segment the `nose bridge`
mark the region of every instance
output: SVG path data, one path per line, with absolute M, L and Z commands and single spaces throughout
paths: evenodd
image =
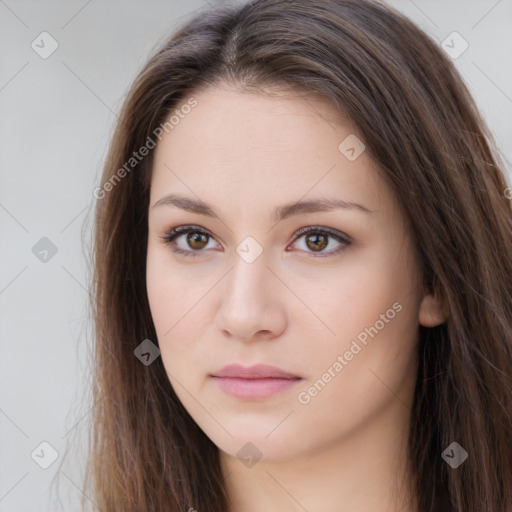
M 240 243 L 233 258 L 233 266 L 227 277 L 227 281 L 219 305 L 217 320 L 217 327 L 223 331 L 230 333 L 235 339 L 250 340 L 259 332 L 264 331 L 266 336 L 276 336 L 285 327 L 284 315 L 278 304 L 273 281 L 275 277 L 267 267 L 269 263 L 268 255 L 261 249 L 257 255 L 255 251 L 255 246 L 251 246 L 250 241 L 248 246 Z
M 262 246 L 251 237 L 248 237 L 237 246 L 233 261 L 233 269 L 229 278 L 229 284 L 227 293 L 234 298 L 250 302 L 259 298 L 263 298 L 267 285 L 267 280 L 273 277 L 267 266 L 269 263 L 267 255 Z

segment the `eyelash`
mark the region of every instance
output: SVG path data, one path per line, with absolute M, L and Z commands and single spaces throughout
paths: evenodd
M 312 233 L 326 235 L 345 245 L 333 251 L 326 253 L 315 253 L 307 252 L 307 257 L 316 258 L 322 258 L 337 255 L 352 243 L 347 236 L 328 228 L 317 226 L 312 226 L 299 229 L 295 234 L 295 237 L 292 243 L 294 243 L 303 236 Z M 166 244 L 171 246 L 172 251 L 187 257 L 197 257 L 199 252 L 204 252 L 200 250 L 183 250 L 173 245 L 174 240 L 179 236 L 193 232 L 206 235 L 211 238 L 214 238 L 208 231 L 193 225 L 186 225 L 175 227 L 160 237 L 161 241 Z

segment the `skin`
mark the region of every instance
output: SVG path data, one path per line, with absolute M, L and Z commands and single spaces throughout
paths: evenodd
M 158 143 L 155 154 L 148 217 L 147 291 L 163 364 L 179 399 L 195 421 L 220 450 L 221 465 L 234 510 L 240 512 L 273 511 L 417 511 L 406 477 L 408 473 L 405 454 L 410 412 L 417 371 L 418 325 L 430 327 L 445 321 L 439 303 L 422 285 L 420 264 L 402 210 L 366 151 L 351 162 L 337 148 L 349 134 L 358 134 L 353 124 L 320 99 L 304 99 L 283 90 L 270 95 L 246 93 L 224 85 L 195 94 L 198 105 Z M 303 378 L 295 386 L 263 400 L 238 399 L 225 394 L 210 375 L 231 362 L 246 365 L 268 362 Z M 319 380 L 360 334 L 397 303 L 403 307 L 347 363 L 307 404 L 297 398 Z M 270 215 L 278 205 L 320 197 L 332 197 L 361 204 L 371 212 L 349 209 L 304 213 L 275 222 Z M 188 244 L 185 232 L 173 244 L 197 255 L 193 258 L 177 254 L 162 239 L 171 228 L 191 224 L 210 234 L 204 243 Z M 218 212 L 220 219 L 186 211 L 172 205 L 153 206 L 170 192 L 207 202 Z M 317 249 L 314 235 L 295 235 L 303 226 L 325 226 L 351 238 L 348 246 L 329 237 L 327 247 Z M 251 264 L 235 250 L 248 235 L 255 239 L 263 251 Z M 262 457 L 250 467 L 236 455 L 248 441 L 258 449 Z

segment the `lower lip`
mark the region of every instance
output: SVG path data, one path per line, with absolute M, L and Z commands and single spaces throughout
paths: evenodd
M 245 399 L 257 399 L 266 398 L 292 387 L 302 380 L 298 378 L 294 379 L 276 378 L 256 378 L 252 379 L 229 377 L 213 377 L 223 391 L 228 394 L 235 397 Z

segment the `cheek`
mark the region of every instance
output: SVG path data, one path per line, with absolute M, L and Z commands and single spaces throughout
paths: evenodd
M 146 268 L 146 283 L 148 299 L 152 318 L 154 324 L 163 358 L 173 339 L 176 339 L 176 333 L 187 318 L 187 309 L 190 310 L 192 305 L 188 298 L 188 293 L 184 295 L 182 290 L 188 290 L 182 273 L 176 271 L 175 267 L 169 261 L 169 257 L 165 250 L 159 247 L 153 247 L 150 243 L 148 250 Z
M 214 283 L 193 271 L 193 265 L 188 269 L 179 267 L 174 263 L 165 249 L 150 246 L 148 249 L 146 275 L 147 294 L 152 318 L 157 336 L 163 364 L 172 382 L 174 376 L 180 382 L 188 382 L 194 373 L 189 371 L 191 366 L 196 366 L 197 360 L 196 352 L 198 340 L 202 339 L 202 334 L 211 322 L 205 309 L 208 304 L 206 293 Z M 180 390 L 175 387 L 176 393 Z
M 151 273 L 147 282 L 149 303 L 158 341 L 161 359 L 170 383 L 179 399 L 187 408 L 188 400 L 187 394 L 183 392 L 183 386 L 188 390 L 196 387 L 195 379 L 197 374 L 194 370 L 197 366 L 197 360 L 194 354 L 194 341 L 197 337 L 196 332 L 197 325 L 190 321 L 194 311 L 188 304 L 188 299 L 178 292 L 181 285 L 179 278 L 173 277 L 173 281 L 163 278 L 161 274 L 156 274 L 154 280 Z
M 409 403 L 416 378 L 418 325 L 417 320 L 417 308 L 414 301 L 396 301 L 395 288 L 390 285 L 385 289 L 381 286 L 359 294 L 357 301 L 340 299 L 337 304 L 346 307 L 337 316 L 334 310 L 330 319 L 330 324 L 337 335 L 317 339 L 315 343 L 301 351 L 303 359 L 309 361 L 308 380 L 298 391 L 297 399 L 303 420 L 308 422 L 314 419 L 314 423 L 327 437 L 338 431 L 348 434 L 379 414 L 387 406 L 403 408 L 407 411 L 405 404 Z
M 407 318 L 406 324 L 412 328 L 417 317 L 419 305 L 417 273 L 409 253 L 394 253 L 391 247 L 382 246 L 379 251 L 373 248 L 364 256 L 355 253 L 344 260 L 338 269 L 334 269 L 327 279 L 321 281 L 319 286 L 312 287 L 310 276 L 305 275 L 300 291 L 304 300 L 318 315 L 331 332 L 331 339 L 339 338 L 341 343 L 345 340 L 351 339 L 380 320 L 380 316 L 389 310 L 389 317 L 393 317 L 384 330 L 389 331 L 392 325 L 397 328 Z M 392 307 L 397 302 L 402 310 L 398 315 Z
M 177 350 L 188 347 L 193 341 L 195 333 L 199 327 L 198 321 L 191 322 L 192 315 L 197 320 L 197 313 L 200 309 L 200 305 L 193 306 L 200 299 L 190 300 L 177 290 L 176 283 L 171 286 L 162 280 L 152 285 L 148 282 L 148 297 L 153 321 L 162 353 L 162 356 L 165 351 Z
M 172 326 L 171 322 L 176 307 L 175 294 L 173 289 L 168 286 L 169 279 L 168 270 L 163 261 L 161 251 L 153 249 L 151 243 L 148 247 L 146 266 L 146 284 L 148 300 L 154 325 L 158 335 L 160 337 L 165 328 L 163 323 L 167 324 L 167 330 Z
M 356 415 L 361 413 L 362 404 L 371 409 L 370 403 L 377 407 L 380 401 L 393 396 L 392 390 L 398 390 L 405 379 L 413 378 L 416 368 L 416 357 L 418 334 L 418 315 L 420 299 L 417 270 L 412 252 L 383 245 L 368 252 L 368 257 L 348 259 L 343 263 L 351 270 L 333 273 L 333 278 L 321 290 L 309 292 L 308 299 L 331 332 L 324 329 L 311 346 L 304 346 L 303 358 L 311 362 L 310 385 L 319 380 L 322 397 L 318 402 L 328 408 L 328 401 L 333 400 L 348 407 Z M 329 369 L 337 376 L 329 380 L 329 374 L 322 378 Z M 339 364 L 338 355 L 343 357 L 342 370 Z M 324 388 L 324 380 L 330 381 Z
M 383 376 L 384 381 L 393 382 L 409 370 L 409 363 L 414 357 L 418 332 L 418 302 L 416 296 L 411 294 L 405 285 L 401 290 L 396 285 L 396 281 L 379 282 L 376 286 L 361 286 L 361 282 L 349 282 L 345 279 L 340 279 L 346 286 L 343 293 L 334 283 L 327 293 L 317 297 L 309 296 L 310 303 L 315 304 L 315 310 L 326 327 L 317 322 L 318 329 L 304 329 L 305 321 L 299 320 L 298 331 L 310 333 L 304 337 L 301 349 L 301 358 L 310 362 L 309 377 L 313 380 L 320 378 L 322 374 L 336 362 L 339 356 L 344 356 L 345 361 L 337 379 L 350 381 L 350 386 L 363 390 L 376 379 L 370 370 Z

